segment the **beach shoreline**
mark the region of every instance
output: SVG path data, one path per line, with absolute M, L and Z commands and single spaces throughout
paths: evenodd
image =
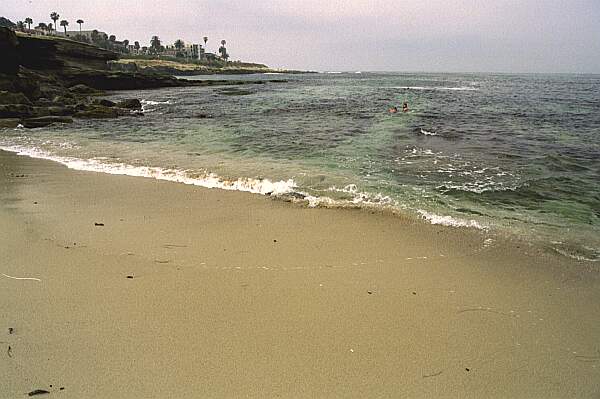
M 0 397 L 17 397 L 39 388 L 66 397 L 400 397 L 593 397 L 600 392 L 599 322 L 600 278 L 594 263 L 578 262 L 520 242 L 498 239 L 490 243 L 479 230 L 445 227 L 363 210 L 315 209 L 240 192 L 216 190 L 150 179 L 71 170 L 57 163 L 0 151 L 0 249 L 3 261 L 0 296 L 5 310 L 0 317 L 2 351 Z

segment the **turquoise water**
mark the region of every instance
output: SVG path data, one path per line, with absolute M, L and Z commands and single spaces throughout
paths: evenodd
M 0 147 L 58 160 L 76 168 L 156 177 L 213 187 L 251 191 L 321 206 L 382 207 L 437 223 L 464 226 L 529 237 L 563 254 L 584 260 L 600 260 L 600 75 L 529 75 L 346 73 L 336 74 L 227 76 L 231 79 L 283 79 L 287 82 L 232 87 L 184 88 L 119 93 L 115 98 L 135 97 L 144 99 L 145 115 L 102 121 L 77 121 L 72 125 L 29 130 L 1 130 Z M 390 115 L 387 108 L 408 101 L 411 112 Z

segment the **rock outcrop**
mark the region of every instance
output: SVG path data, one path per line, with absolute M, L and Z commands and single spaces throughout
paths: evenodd
M 94 97 L 103 94 L 105 90 L 123 90 L 189 86 L 226 85 L 234 85 L 246 83 L 237 81 L 215 81 L 181 80 L 169 75 L 146 71 L 141 73 L 135 68 L 123 68 L 123 70 L 112 70 L 110 66 L 118 59 L 118 54 L 92 45 L 58 37 L 40 36 L 18 33 L 8 28 L 0 27 L 0 110 L 0 118 L 11 120 L 0 124 L 0 127 L 13 126 L 16 121 L 26 127 L 39 127 L 54 123 L 70 123 L 71 117 L 84 118 L 105 118 L 126 115 L 142 115 L 140 102 L 136 98 L 116 103 L 109 102 L 99 103 Z

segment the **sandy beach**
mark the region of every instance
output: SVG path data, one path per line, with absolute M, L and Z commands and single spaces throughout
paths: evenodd
M 233 398 L 310 397 L 599 398 L 600 392 L 600 276 L 597 263 L 579 262 L 523 242 L 488 237 L 484 231 L 436 226 L 392 215 L 361 210 L 312 209 L 252 194 L 208 189 L 149 179 L 75 171 L 56 163 L 0 152 L 0 398 L 20 398 L 37 389 L 49 392 L 48 397 L 77 398 Z

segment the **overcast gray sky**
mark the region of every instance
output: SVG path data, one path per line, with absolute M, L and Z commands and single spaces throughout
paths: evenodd
M 30 16 L 35 22 L 50 22 L 49 13 L 55 11 L 70 22 L 70 28 L 77 29 L 76 19 L 85 19 L 84 29 L 97 29 L 115 35 L 120 39 L 138 40 L 144 46 L 155 33 L 165 42 L 171 43 L 180 38 L 187 42 L 201 43 L 203 36 L 209 36 L 208 49 L 215 52 L 221 39 L 227 39 L 228 51 L 233 59 L 262 62 L 274 67 L 322 70 L 349 70 L 424 71 L 565 72 L 600 73 L 600 0 L 318 0 L 166 0 L 162 1 L 130 0 L 0 0 L 0 15 L 15 21 Z

